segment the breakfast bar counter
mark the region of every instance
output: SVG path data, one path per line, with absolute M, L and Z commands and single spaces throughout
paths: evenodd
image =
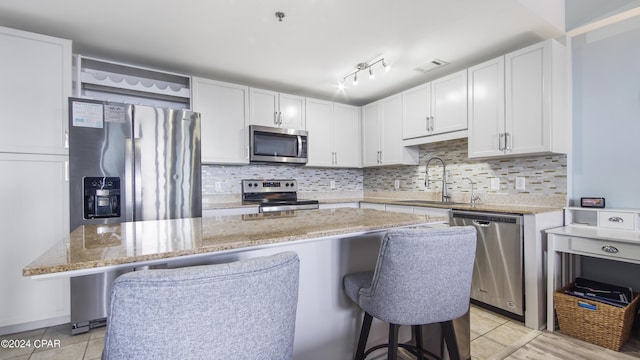
M 92 276 L 102 273 L 222 263 L 269 255 L 284 251 L 295 251 L 300 259 L 300 275 L 294 346 L 294 359 L 316 360 L 333 359 L 351 359 L 357 339 L 357 327 L 362 317 L 360 310 L 343 294 L 342 279 L 345 274 L 374 269 L 381 240 L 388 229 L 400 227 L 435 226 L 448 220 L 442 217 L 389 212 L 368 209 L 338 208 L 328 209 L 155 221 L 145 221 L 106 225 L 84 225 L 74 230 L 67 238 L 24 267 L 23 274 L 45 282 L 47 278 Z M 387 328 L 385 323 L 374 323 L 370 337 L 371 344 L 386 342 Z M 411 336 L 400 331 L 400 340 L 408 341 Z

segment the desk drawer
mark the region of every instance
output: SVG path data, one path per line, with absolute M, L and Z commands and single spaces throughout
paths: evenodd
M 640 246 L 634 244 L 630 244 L 612 241 L 598 240 L 571 237 L 569 240 L 569 249 L 572 250 L 584 253 L 589 253 L 601 257 L 606 257 L 627 259 L 634 260 L 640 260 Z
M 599 212 L 599 227 L 606 228 L 617 229 L 630 230 L 634 230 L 634 213 L 619 212 L 607 211 Z

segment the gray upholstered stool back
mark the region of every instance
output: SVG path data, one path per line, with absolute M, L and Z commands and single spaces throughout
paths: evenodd
M 383 240 L 370 289 L 360 289 L 358 303 L 363 309 L 374 317 L 393 324 L 410 325 L 430 324 L 455 319 L 465 314 L 468 310 L 471 286 L 471 277 L 476 251 L 476 230 L 472 227 L 452 227 L 446 228 L 394 230 L 388 232 Z
M 190 267 L 165 270 L 152 270 L 128 273 L 116 279 L 113 286 L 103 358 L 110 359 L 291 359 L 292 355 L 298 292 L 299 272 L 299 260 L 297 254 L 289 251 L 275 255 L 224 264 Z

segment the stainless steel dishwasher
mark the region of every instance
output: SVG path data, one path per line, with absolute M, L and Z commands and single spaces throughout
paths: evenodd
M 463 226 L 472 225 L 477 229 L 478 237 L 476 257 L 473 274 L 471 297 L 474 303 L 486 304 L 513 318 L 523 321 L 525 306 L 524 302 L 523 259 L 523 215 L 452 210 L 450 218 L 450 226 Z

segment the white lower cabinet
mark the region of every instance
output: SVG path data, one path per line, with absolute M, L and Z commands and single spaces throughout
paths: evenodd
M 201 153 L 202 163 L 239 164 L 249 164 L 248 149 L 248 131 L 246 126 L 248 121 L 249 104 L 248 87 L 201 78 L 192 77 L 192 92 L 193 110 L 201 113 Z
M 5 154 L 0 153 L 0 171 L 3 175 L 0 179 L 0 226 L 2 233 L 0 240 L 0 288 L 3 294 L 0 298 L 0 333 L 10 333 L 68 322 L 70 312 L 69 279 L 36 280 L 22 276 L 22 269 L 31 262 L 69 234 L 69 192 L 66 177 L 66 164 L 69 157 L 54 155 L 39 155 Z

